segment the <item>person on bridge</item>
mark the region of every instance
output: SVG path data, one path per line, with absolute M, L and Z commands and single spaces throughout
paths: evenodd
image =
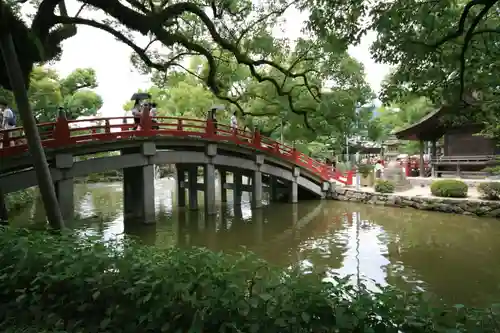
M 236 110 L 231 117 L 231 128 L 233 132 L 234 133 L 236 134 L 237 133 L 238 125 L 236 114 Z
M 158 130 L 159 129 L 158 122 L 156 119 L 153 119 L 158 116 L 157 113 L 157 104 L 154 102 L 153 102 L 150 104 L 151 108 L 149 112 L 151 119 L 152 117 L 152 122 L 153 124 L 152 129 Z
M 132 110 L 131 110 L 134 121 L 135 127 L 134 125 L 133 130 L 137 130 L 140 124 L 141 120 L 141 114 L 142 116 L 140 100 L 135 100 L 134 106 L 133 106 Z
M 0 129 L 7 130 L 12 129 L 16 127 L 16 119 L 13 111 L 8 107 L 8 103 L 4 101 L 0 101 L 0 111 L 2 115 L 2 120 L 1 127 Z M 13 137 L 13 132 L 11 131 L 3 134 L 7 136 L 8 138 Z M 14 141 L 10 141 L 10 145 L 14 147 Z

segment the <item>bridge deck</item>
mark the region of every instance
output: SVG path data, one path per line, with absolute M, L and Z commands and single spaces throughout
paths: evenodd
M 187 149 L 183 142 L 190 142 L 190 149 L 196 149 L 196 141 L 203 145 L 204 141 L 215 142 L 225 145 L 235 146 L 242 149 L 256 151 L 271 156 L 276 163 L 284 162 L 291 163 L 305 170 L 323 181 L 335 180 L 347 185 L 352 184 L 352 174 L 345 175 L 335 171 L 329 166 L 310 157 L 298 151 L 294 148 L 260 135 L 258 131 L 254 133 L 231 128 L 221 124 L 215 125 L 212 121 L 208 120 L 167 117 L 156 117 L 155 122 L 148 116 L 144 116 L 139 130 L 133 130 L 132 117 L 115 117 L 80 120 L 67 120 L 61 117 L 55 122 L 38 124 L 43 146 L 49 155 L 53 152 L 70 151 L 80 154 L 87 154 L 91 152 L 104 151 L 126 147 L 128 143 L 146 140 L 155 140 L 166 149 Z M 4 173 L 21 165 L 20 161 L 29 157 L 25 136 L 22 127 L 0 131 L 2 146 L 0 150 L 0 157 L 3 163 L 0 167 L 0 172 Z M 166 138 L 170 139 L 167 144 Z

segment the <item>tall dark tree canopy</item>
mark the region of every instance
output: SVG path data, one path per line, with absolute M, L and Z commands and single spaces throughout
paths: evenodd
M 37 2 L 37 10 L 29 26 L 22 21 L 13 2 L 2 0 L 0 16 L 2 34 L 9 32 L 14 36 L 17 50 L 21 58 L 22 68 L 26 81 L 33 64 L 53 59 L 59 55 L 61 42 L 75 34 L 77 25 L 91 26 L 110 33 L 135 51 L 135 59 L 143 63 L 147 68 L 165 72 L 182 65 L 184 59 L 195 55 L 203 57 L 206 64 L 202 72 L 198 74 L 215 95 L 233 104 L 238 104 L 237 100 L 231 97 L 232 86 L 217 76 L 228 61 L 244 67 L 257 82 L 267 82 L 274 87 L 278 96 L 287 98 L 292 112 L 303 115 L 310 111 L 294 104 L 294 97 L 306 93 L 320 104 L 321 92 L 322 77 L 318 65 L 318 53 L 333 47 L 346 51 L 347 45 L 335 37 L 321 43 L 308 43 L 304 47 L 277 55 L 269 51 L 278 40 L 272 37 L 271 28 L 278 23 L 286 10 L 295 5 L 296 1 L 271 1 L 199 0 L 186 2 L 126 0 L 86 0 L 78 1 L 83 8 L 74 15 L 68 15 L 62 0 L 42 0 Z M 83 15 L 88 10 L 100 10 L 106 14 L 105 20 L 97 20 Z M 132 36 L 131 31 L 149 37 L 150 41 L 147 45 L 139 45 Z M 9 89 L 9 82 L 3 70 L 5 64 L 0 64 L 0 85 Z
M 311 8 L 309 27 L 311 31 L 323 38 L 342 36 L 346 42 L 358 42 L 363 34 L 370 30 L 377 31 L 377 39 L 370 49 L 376 60 L 394 65 L 396 69 L 384 86 L 382 97 L 387 101 L 408 93 L 430 97 L 436 104 L 462 102 L 470 103 L 470 96 L 473 95 L 482 102 L 480 107 L 487 108 L 498 104 L 500 94 L 497 74 L 500 70 L 500 0 L 391 0 L 387 1 L 351 0 L 303 0 L 303 9 Z

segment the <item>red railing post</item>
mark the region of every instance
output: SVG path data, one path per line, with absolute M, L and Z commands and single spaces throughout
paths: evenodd
M 0 134 L 2 139 L 2 148 L 6 148 L 10 146 L 10 137 L 11 135 L 9 131 L 5 130 L 0 130 Z
M 351 170 L 350 169 L 347 173 L 346 178 L 346 184 L 344 185 L 352 185 L 353 183 L 353 178 L 355 174 L 355 171 Z
M 151 131 L 152 127 L 152 121 L 149 108 L 145 108 L 142 112 L 141 121 L 141 129 L 148 132 Z
M 299 155 L 298 152 L 294 146 L 292 149 L 292 158 L 294 162 L 299 162 L 298 159 Z
M 177 130 L 179 131 L 183 131 L 183 128 L 182 119 L 178 119 L 177 122 Z
M 105 133 L 111 133 L 110 124 L 109 120 L 107 118 L 105 121 Z
M 409 158 L 406 162 L 406 164 L 405 166 L 402 162 L 405 173 L 406 177 L 409 177 L 411 174 L 411 161 Z
M 60 144 L 66 144 L 70 143 L 70 131 L 69 124 L 64 112 L 59 112 L 59 115 L 55 123 L 55 125 L 53 131 L 53 139 L 56 141 Z
M 253 138 L 253 142 L 252 142 L 254 146 L 256 146 L 259 150 L 261 147 L 261 135 L 259 130 L 257 128 L 254 132 Z
M 215 134 L 215 128 L 214 123 L 212 119 L 207 119 L 206 122 L 205 128 L 205 132 L 208 138 L 209 137 L 213 137 Z
M 280 154 L 280 144 L 279 142 L 275 142 L 275 145 L 274 143 L 273 148 L 274 152 L 278 154 L 279 152 Z

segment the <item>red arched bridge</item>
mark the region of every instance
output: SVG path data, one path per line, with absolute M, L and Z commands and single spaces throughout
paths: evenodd
M 143 116 L 139 129 L 133 130 L 132 117 L 116 117 L 69 120 L 61 117 L 54 122 L 37 124 L 49 162 L 57 193 L 66 193 L 63 197 L 74 198 L 70 194 L 73 185 L 72 178 L 113 169 L 124 169 L 124 205 L 125 213 L 144 216 L 154 209 L 147 205 L 153 205 L 155 200 L 146 200 L 154 194 L 154 183 L 149 183 L 148 173 L 155 164 L 176 164 L 178 173 L 178 206 L 185 205 L 185 189 L 191 189 L 190 193 L 202 189 L 205 193 L 205 206 L 210 214 L 214 212 L 213 203 L 215 199 L 215 169 L 219 169 L 220 189 L 232 189 L 235 203 L 241 202 L 241 191 L 252 192 L 252 206 L 259 208 L 263 189 L 272 192 L 274 188 L 285 187 L 285 191 L 290 193 L 290 201 L 296 202 L 300 188 L 322 198 L 333 181 L 351 186 L 354 172 L 343 174 L 293 148 L 261 135 L 257 132 L 244 131 L 207 120 L 167 117 L 155 117 Z M 0 188 L 7 193 L 37 184 L 22 127 L 0 131 L 2 147 L 0 151 Z M 106 151 L 121 151 L 117 155 L 74 162 L 74 157 Z M 198 184 L 195 166 L 203 166 L 205 177 L 203 184 Z M 252 184 L 241 185 L 241 173 L 252 179 Z M 227 184 L 225 171 L 233 172 L 233 184 Z M 189 195 L 189 207 L 197 207 L 196 196 Z M 71 214 L 73 205 L 68 202 L 63 206 L 68 208 L 67 215 Z M 225 195 L 221 194 L 221 200 L 225 201 Z M 273 182 L 281 186 L 272 186 Z

